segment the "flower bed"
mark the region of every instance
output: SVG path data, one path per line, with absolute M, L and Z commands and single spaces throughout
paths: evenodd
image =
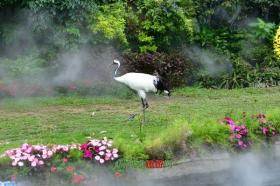
M 31 175 L 35 172 L 40 172 L 48 170 L 50 173 L 60 175 L 64 178 L 69 178 L 73 184 L 77 184 L 85 180 L 85 176 L 74 167 L 75 162 L 86 160 L 95 160 L 98 164 L 102 164 L 106 162 L 116 160 L 119 156 L 119 152 L 117 148 L 113 148 L 113 141 L 106 138 L 101 139 L 103 140 L 93 139 L 88 141 L 84 144 L 60 145 L 32 145 L 27 143 L 23 144 L 18 148 L 12 149 L 6 151 L 6 155 L 11 161 L 11 167 L 17 167 L 19 171 L 27 171 L 27 175 Z M 71 163 L 70 160 L 74 160 Z
M 114 148 L 112 150 L 112 142 L 110 139 L 108 142 L 107 138 L 102 139 L 104 140 L 95 140 L 97 139 L 90 140 L 86 143 L 81 145 L 81 148 L 83 152 L 83 157 L 87 159 L 94 159 L 96 160 L 102 164 L 106 161 L 114 160 L 119 157 L 118 153 L 118 149 Z
M 240 149 L 245 149 L 251 146 L 252 144 L 249 139 L 248 132 L 249 134 L 249 132 L 245 125 L 240 125 L 242 126 L 237 125 L 231 118 L 227 117 L 224 120 L 225 124 L 227 124 L 228 125 L 231 132 L 230 139 L 230 140 L 233 144 L 235 148 Z
M 227 125 L 229 127 L 231 134 L 229 138 L 234 147 L 239 150 L 245 149 L 249 148 L 252 144 L 249 133 L 249 129 L 247 129 L 246 125 L 250 126 L 251 128 L 251 133 L 264 137 L 269 140 L 277 134 L 276 128 L 275 128 L 271 122 L 267 120 L 266 115 L 262 113 L 256 115 L 252 115 L 249 119 L 247 116 L 245 112 L 244 111 L 242 114 L 242 121 L 240 122 L 236 122 L 232 119 L 229 117 L 227 117 L 223 119 L 223 123 Z

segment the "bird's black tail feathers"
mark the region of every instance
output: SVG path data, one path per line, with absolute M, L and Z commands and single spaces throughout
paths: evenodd
M 168 96 L 171 96 L 169 83 L 168 82 L 167 80 L 158 74 L 156 75 L 157 79 L 154 82 L 154 84 L 157 90 L 157 93 L 161 94 L 163 91 L 167 91 L 168 92 Z

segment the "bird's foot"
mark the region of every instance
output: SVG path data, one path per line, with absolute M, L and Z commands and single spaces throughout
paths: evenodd
M 137 114 L 130 114 L 128 118 L 129 121 L 133 120 Z
M 146 102 L 144 109 L 147 109 L 149 106 L 150 105 Z

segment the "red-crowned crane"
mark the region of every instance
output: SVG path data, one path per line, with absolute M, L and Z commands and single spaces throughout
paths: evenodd
M 167 83 L 162 77 L 158 75 L 154 76 L 149 74 L 141 73 L 130 72 L 118 77 L 116 77 L 121 64 L 120 65 L 120 61 L 115 59 L 112 63 L 117 65 L 117 67 L 115 71 L 115 75 L 114 79 L 119 82 L 124 84 L 133 90 L 137 92 L 139 97 L 140 97 L 142 103 L 143 113 L 143 115 L 145 110 L 149 107 L 146 96 L 146 93 L 150 92 L 159 93 L 159 94 L 163 92 L 168 94 L 169 97 L 170 95 L 170 91 Z

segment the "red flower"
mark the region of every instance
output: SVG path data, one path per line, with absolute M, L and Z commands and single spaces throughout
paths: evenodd
M 75 170 L 74 166 L 68 166 L 67 169 L 68 172 L 73 172 Z
M 82 175 L 73 175 L 72 180 L 72 182 L 77 184 L 83 181 L 84 180 L 84 176 Z
M 55 173 L 57 170 L 58 169 L 54 166 L 51 166 L 51 170 L 50 168 L 51 173 Z
M 123 175 L 119 172 L 115 172 L 114 176 L 115 175 L 117 177 L 119 177 Z
M 68 160 L 67 158 L 63 158 L 62 160 L 65 164 L 66 162 L 67 164 Z
M 16 175 L 12 175 L 11 177 L 11 181 L 16 181 Z

